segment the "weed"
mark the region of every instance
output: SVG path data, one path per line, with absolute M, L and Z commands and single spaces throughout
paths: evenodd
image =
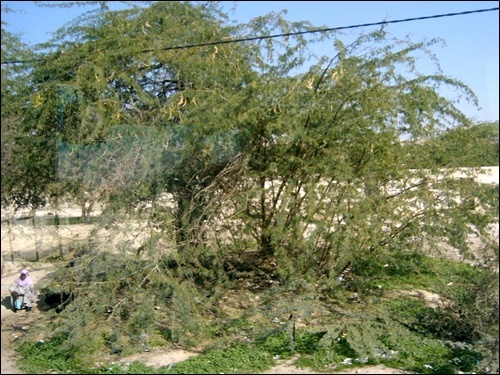
M 238 345 L 229 348 L 216 350 L 189 359 L 183 362 L 160 368 L 158 373 L 167 374 L 218 374 L 222 373 L 245 374 L 265 370 L 270 367 L 273 362 L 272 355 L 249 345 Z

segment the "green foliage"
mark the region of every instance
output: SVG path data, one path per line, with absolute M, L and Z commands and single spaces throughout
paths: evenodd
M 21 343 L 17 349 L 23 358 L 23 360 L 19 362 L 20 368 L 28 373 L 38 373 L 42 370 L 44 371 L 69 372 L 77 374 L 86 374 L 94 373 L 91 369 L 84 366 L 82 367 L 80 362 L 76 359 L 74 350 L 66 345 L 68 334 L 57 334 L 51 339 L 47 341 L 40 340 L 35 342 L 27 340 Z
M 262 338 L 256 340 L 256 347 L 262 350 L 280 358 L 290 358 L 294 353 L 307 354 L 311 354 L 317 352 L 320 346 L 319 342 L 326 332 L 311 332 L 305 329 L 297 329 L 295 332 L 292 324 L 288 324 L 280 330 L 272 332 Z
M 277 335 L 272 335 L 258 341 L 256 346 L 261 349 L 274 355 L 277 355 L 284 358 L 290 357 L 292 351 L 290 338 L 286 332 L 281 332 Z
M 498 296 L 499 284 L 497 268 L 498 260 L 481 269 L 461 275 L 457 284 L 443 293 L 445 297 L 454 302 L 445 307 L 445 314 L 452 317 L 454 324 L 459 327 L 456 332 L 462 333 L 466 332 L 468 336 L 466 341 L 473 339 L 474 349 L 482 354 L 479 370 L 483 372 L 493 372 L 498 371 L 499 365 L 498 357 L 499 319 L 499 301 Z
M 348 302 L 325 300 L 320 294 L 320 300 L 315 299 L 308 285 L 296 285 L 287 291 L 285 286 L 278 286 L 270 290 L 267 298 L 262 298 L 259 325 L 252 330 L 247 319 L 225 320 L 225 334 L 236 335 L 244 332 L 258 338 L 253 346 L 240 345 L 235 348 L 219 348 L 215 345 L 205 353 L 173 366 L 154 370 L 138 363 L 126 367 L 114 365 L 105 365 L 89 371 L 103 373 L 238 373 L 265 370 L 275 356 L 288 359 L 294 354 L 300 354 L 300 359 L 295 365 L 312 367 L 318 369 L 346 367 L 380 363 L 420 373 L 454 373 L 458 371 L 475 371 L 483 360 L 482 341 L 486 336 L 471 324 L 470 317 L 463 321 L 457 320 L 456 309 L 447 307 L 435 309 L 426 306 L 424 302 L 419 300 L 397 299 L 388 295 L 382 299 L 371 301 L 369 295 Z M 173 311 L 189 305 L 182 313 L 186 314 L 194 307 L 185 301 L 190 295 L 183 295 L 180 302 L 171 297 L 178 293 L 176 286 L 169 295 L 170 301 L 164 313 L 152 317 L 146 308 L 131 307 L 131 313 L 122 317 L 124 325 L 113 324 L 113 329 L 102 333 L 103 343 L 108 342 L 107 350 L 122 348 L 124 354 L 131 352 L 127 347 L 141 333 L 134 322 L 144 325 L 147 320 L 157 322 L 155 331 L 150 333 L 149 345 L 160 336 L 163 344 L 177 340 L 189 343 L 182 335 L 189 336 L 189 332 L 181 333 L 178 328 L 190 329 L 193 324 L 193 317 L 186 316 L 183 322 Z M 53 340 L 58 343 L 43 348 L 52 348 L 47 353 L 34 351 L 35 345 L 28 345 L 22 354 L 30 356 L 35 365 L 41 366 L 49 355 L 55 358 L 71 358 L 68 363 L 81 363 L 81 355 L 90 355 L 81 346 L 99 348 L 98 343 L 85 333 L 85 326 L 78 328 L 79 335 L 72 336 L 69 330 L 58 342 L 58 333 Z M 468 280 L 471 286 L 490 282 L 482 270 L 467 265 L 434 259 L 435 270 L 447 270 L 442 275 L 447 280 Z M 265 325 L 266 317 L 279 315 L 291 311 L 304 322 L 323 315 L 321 326 L 314 329 L 308 327 L 298 328 L 293 335 L 293 319 L 281 321 L 283 324 Z M 395 289 L 414 288 L 420 286 L 418 279 L 408 279 L 402 274 L 389 272 L 379 280 Z M 477 303 L 473 298 L 477 291 L 462 284 L 450 287 L 456 293 L 463 293 L 463 297 L 454 299 L 460 301 L 459 307 L 469 309 Z M 427 285 L 429 289 L 444 288 L 438 277 L 430 277 Z M 471 310 L 470 313 L 478 314 L 476 325 L 488 311 Z M 195 325 L 193 329 L 202 336 L 202 327 Z M 171 326 L 165 317 L 165 313 L 173 318 Z M 67 322 L 76 330 L 74 318 Z M 351 295 L 351 290 L 342 288 L 344 294 Z M 85 343 L 77 341 L 83 333 Z M 492 327 L 496 323 L 488 322 L 485 326 Z M 408 257 L 405 262 L 411 263 L 414 258 Z M 94 301 L 103 297 L 93 296 Z M 97 262 L 93 266 L 100 268 Z M 100 319 L 98 314 L 93 319 Z M 90 302 L 82 296 L 82 300 Z
M 217 350 L 191 358 L 183 362 L 176 364 L 170 368 L 164 367 L 160 369 L 159 373 L 171 374 L 218 374 L 222 373 L 245 374 L 268 369 L 272 362 L 272 358 L 269 354 L 256 349 L 249 345 L 240 344 L 228 348 Z
M 79 335 L 70 335 L 67 340 L 77 345 L 86 334 L 92 335 L 96 328 L 88 323 L 92 320 L 100 326 L 102 322 L 114 322 L 113 335 L 107 335 L 105 340 L 94 342 L 95 346 L 86 345 L 88 350 L 96 351 L 103 350 L 110 351 L 119 347 L 123 350 L 131 350 L 141 348 L 143 344 L 152 345 L 135 338 L 145 334 L 153 340 L 194 346 L 211 335 L 210 322 L 206 318 L 211 315 L 210 306 L 212 302 L 201 294 L 204 290 L 197 290 L 196 285 L 187 281 L 181 282 L 166 268 L 128 257 L 114 255 L 107 253 L 96 253 L 90 252 L 73 261 L 70 268 L 61 269 L 44 291 L 47 294 L 61 293 L 60 285 L 64 285 L 64 293 L 75 296 L 66 306 L 58 319 L 59 330 L 73 332 L 73 327 L 78 327 Z M 106 331 L 106 325 L 102 325 L 103 330 Z M 82 273 L 82 268 L 87 271 Z
M 498 157 L 498 136 L 493 124 L 474 124 L 436 90 L 443 85 L 463 92 L 473 103 L 477 100 L 469 87 L 440 73 L 423 76 L 416 69 L 417 56 L 434 57 L 430 50 L 437 41 L 391 41 L 384 28 L 362 36 L 347 47 L 336 34 L 323 33 L 338 48 L 336 56 L 323 56 L 302 74 L 290 74 L 306 63 L 308 42 L 304 37 L 215 45 L 208 42 L 233 37 L 308 30 L 313 25 L 287 22 L 280 14 L 271 14 L 244 25 L 230 26 L 216 3 L 154 2 L 120 11 L 109 11 L 105 6 L 61 28 L 50 42 L 41 46 L 34 63 L 14 94 L 8 92 L 20 72 L 2 70 L 2 90 L 13 100 L 5 112 L 2 99 L 2 124 L 6 121 L 8 173 L 2 172 L 2 202 L 36 206 L 68 199 L 78 203 L 87 218 L 96 201 L 105 206 L 101 222 L 92 235 L 98 239 L 57 272 L 45 292 L 71 296 L 60 310 L 38 323 L 38 330 L 52 334 L 57 345 L 27 346 L 22 355 L 32 355 L 31 370 L 41 358 L 54 361 L 54 371 L 67 371 L 78 364 L 87 368 L 97 353 L 131 353 L 151 346 L 173 344 L 193 347 L 220 339 L 212 351 L 160 372 L 247 372 L 268 366 L 272 355 L 290 356 L 295 352 L 317 367 L 345 365 L 346 357 L 358 364 L 383 362 L 422 372 L 475 369 L 477 359 L 494 369 L 494 332 L 498 332 L 498 322 L 487 317 L 499 303 L 490 271 L 499 252 L 489 238 L 488 228 L 498 217 L 498 187 L 482 186 L 471 179 L 455 180 L 449 167 L 491 164 L 495 149 Z M 488 273 L 426 256 L 446 242 L 467 255 L 467 234 L 478 234 L 492 253 Z M 419 303 L 391 301 L 391 292 L 418 287 L 440 292 L 453 302 L 437 311 Z M 258 303 L 236 317 L 224 309 L 221 299 L 228 291 L 260 293 Z M 224 347 L 227 342 L 244 335 L 256 340 L 256 346 Z M 297 317 L 316 322 L 320 327 L 290 330 Z M 13 37 L 1 53 L 22 54 L 24 50 Z M 134 362 L 126 371 L 147 373 L 155 371 Z M 201 47 L 170 49 L 166 47 L 209 43 Z M 98 370 L 118 373 L 122 367 L 112 366 Z M 445 288 L 450 279 L 463 288 Z M 482 359 L 478 351 L 491 352 Z M 479 293 L 483 282 L 488 293 Z M 67 358 L 68 368 L 58 361 Z M 477 150 L 488 150 L 482 158 Z M 2 167 L 4 152 L 2 125 Z
M 51 185 L 54 178 L 51 161 L 51 143 L 36 134 L 27 137 L 21 125 L 26 107 L 26 98 L 29 94 L 30 90 L 29 82 L 30 70 L 28 66 L 21 64 L 6 64 L 1 67 L 1 119 L 2 123 L 1 132 L 1 169 L 2 205 L 12 205 L 16 208 L 23 207 L 37 208 L 44 205 L 46 198 L 50 195 Z M 21 40 L 20 36 L 11 33 L 6 30 L 6 24 L 2 21 L 2 35 L 1 58 L 2 62 L 24 60 L 33 58 L 33 54 Z M 6 7 L 2 3 L 2 14 Z
M 466 345 L 462 346 L 448 342 L 436 340 L 416 332 L 397 321 L 398 313 L 394 313 L 393 318 L 382 315 L 368 317 L 359 315 L 351 316 L 347 319 L 340 319 L 339 324 L 334 326 L 344 325 L 340 331 L 332 326 L 316 350 L 298 361 L 297 365 L 307 363 L 314 368 L 321 369 L 332 367 L 339 369 L 345 367 L 382 363 L 394 368 L 401 368 L 418 373 L 454 373 L 458 370 L 463 371 L 470 371 L 478 366 L 481 355 Z
M 429 139 L 423 143 L 409 146 L 413 154 L 420 154 L 420 161 L 412 167 L 417 168 L 432 168 L 434 165 L 442 168 L 453 168 L 493 166 L 498 166 L 499 160 L 499 125 L 497 120 L 493 122 L 477 123 L 472 125 L 455 127 L 445 130 L 437 137 Z
M 158 371 L 151 367 L 143 364 L 137 361 L 134 361 L 128 365 L 114 364 L 107 364 L 103 365 L 98 369 L 96 373 L 101 374 L 157 374 Z

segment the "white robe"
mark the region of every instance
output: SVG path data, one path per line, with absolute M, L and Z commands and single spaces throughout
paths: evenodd
M 18 284 L 17 280 L 9 286 L 9 290 L 11 294 L 16 291 L 19 295 L 24 295 L 24 303 L 25 307 L 27 307 L 31 308 L 36 300 L 36 295 L 35 290 L 33 285 L 28 285 L 23 287 Z

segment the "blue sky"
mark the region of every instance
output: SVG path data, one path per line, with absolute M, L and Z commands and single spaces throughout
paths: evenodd
M 481 109 L 478 110 L 464 102 L 457 105 L 465 114 L 477 121 L 490 121 L 499 120 L 499 11 L 486 12 L 391 24 L 387 26 L 387 31 L 399 38 L 408 36 L 414 41 L 439 37 L 447 43 L 444 47 L 440 43 L 432 48 L 432 52 L 436 54 L 444 74 L 460 80 L 469 86 L 478 96 Z M 291 21 L 308 21 L 320 28 L 330 28 L 361 24 L 453 13 L 498 7 L 499 1 L 254 1 L 227 1 L 223 4 L 231 19 L 243 23 L 255 17 L 287 9 L 285 18 Z M 20 34 L 25 43 L 34 44 L 47 40 L 52 32 L 90 7 L 56 8 L 37 7 L 32 1 L 2 1 L 2 7 L 5 3 L 14 10 L 22 10 L 24 12 L 2 13 L 2 21 L 7 23 L 7 30 Z M 376 26 L 346 30 L 346 33 L 354 35 L 375 30 Z M 319 54 L 333 54 L 333 47 L 326 43 L 316 47 Z M 456 97 L 456 93 L 449 91 L 443 91 L 444 95 L 452 99 Z M 421 70 L 426 74 L 429 64 L 422 62 Z M 112 2 L 111 9 L 118 7 L 118 2 Z

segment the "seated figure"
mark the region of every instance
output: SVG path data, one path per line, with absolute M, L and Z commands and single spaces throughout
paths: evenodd
M 36 300 L 36 294 L 33 281 L 29 275 L 29 273 L 26 269 L 20 270 L 20 276 L 9 286 L 9 290 L 11 294 L 12 298 L 13 306 L 14 311 L 19 310 L 24 308 L 29 312 L 32 308 L 33 304 Z

